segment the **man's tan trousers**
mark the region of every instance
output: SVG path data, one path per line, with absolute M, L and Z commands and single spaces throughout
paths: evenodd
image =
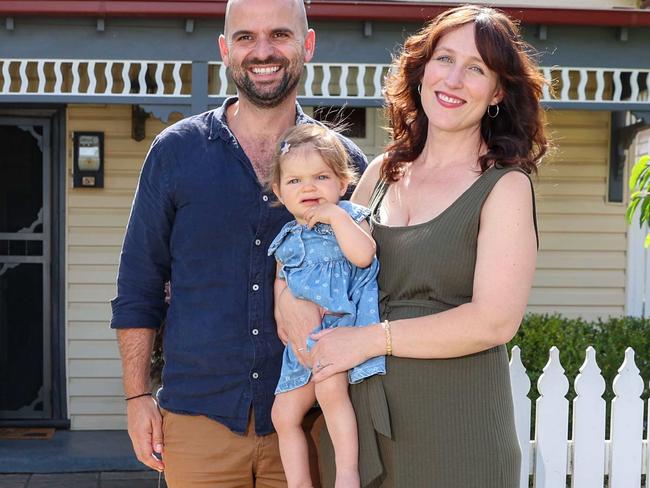
M 283 488 L 287 486 L 279 452 L 277 434 L 259 436 L 254 433 L 254 416 L 250 415 L 247 431 L 243 436 L 234 433 L 220 423 L 203 416 L 182 415 L 162 410 L 163 420 L 165 477 L 168 488 Z M 322 416 L 318 410 L 308 413 L 303 424 L 307 433 L 310 452 L 310 461 L 314 488 L 319 488 L 317 451 L 318 437 L 322 423 Z

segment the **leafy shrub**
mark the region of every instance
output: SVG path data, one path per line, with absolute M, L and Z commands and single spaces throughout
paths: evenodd
M 649 397 L 648 382 L 650 375 L 650 320 L 641 318 L 628 317 L 612 318 L 590 322 L 580 319 L 570 319 L 557 315 L 530 314 L 525 317 L 517 334 L 508 345 L 508 351 L 515 345 L 520 346 L 522 360 L 532 384 L 529 396 L 534 401 L 539 395 L 536 389 L 537 381 L 548 361 L 550 347 L 555 346 L 560 350 L 560 359 L 571 387 L 567 396 L 571 401 L 575 397 L 574 382 L 579 370 L 585 359 L 585 351 L 588 346 L 593 346 L 596 351 L 596 359 L 606 383 L 605 399 L 609 402 L 613 397 L 612 383 L 624 359 L 624 354 L 627 347 L 632 347 L 635 352 L 635 362 L 644 381 L 643 400 Z

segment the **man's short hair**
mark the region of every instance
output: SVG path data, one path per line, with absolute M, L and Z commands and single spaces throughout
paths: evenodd
M 300 17 L 299 21 L 302 32 L 303 37 L 306 36 L 308 29 L 308 24 L 304 2 L 304 0 L 292 0 L 298 7 L 298 16 Z M 224 22 L 224 34 L 227 39 L 228 20 L 230 9 L 233 4 L 240 0 L 228 0 L 227 2 L 225 15 Z

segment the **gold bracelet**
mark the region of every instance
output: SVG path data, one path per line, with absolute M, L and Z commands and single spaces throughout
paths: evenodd
M 388 320 L 384 320 L 381 324 L 382 327 L 385 333 L 386 347 L 386 354 L 387 356 L 391 356 L 393 352 L 392 349 L 392 341 L 391 328 L 391 324 Z

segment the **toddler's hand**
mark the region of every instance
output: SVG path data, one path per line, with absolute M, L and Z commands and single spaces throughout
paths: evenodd
M 338 205 L 328 202 L 324 202 L 308 209 L 304 214 L 304 218 L 307 224 L 310 229 L 314 227 L 316 223 L 320 223 L 332 225 L 333 221 L 342 214 L 347 215 Z

